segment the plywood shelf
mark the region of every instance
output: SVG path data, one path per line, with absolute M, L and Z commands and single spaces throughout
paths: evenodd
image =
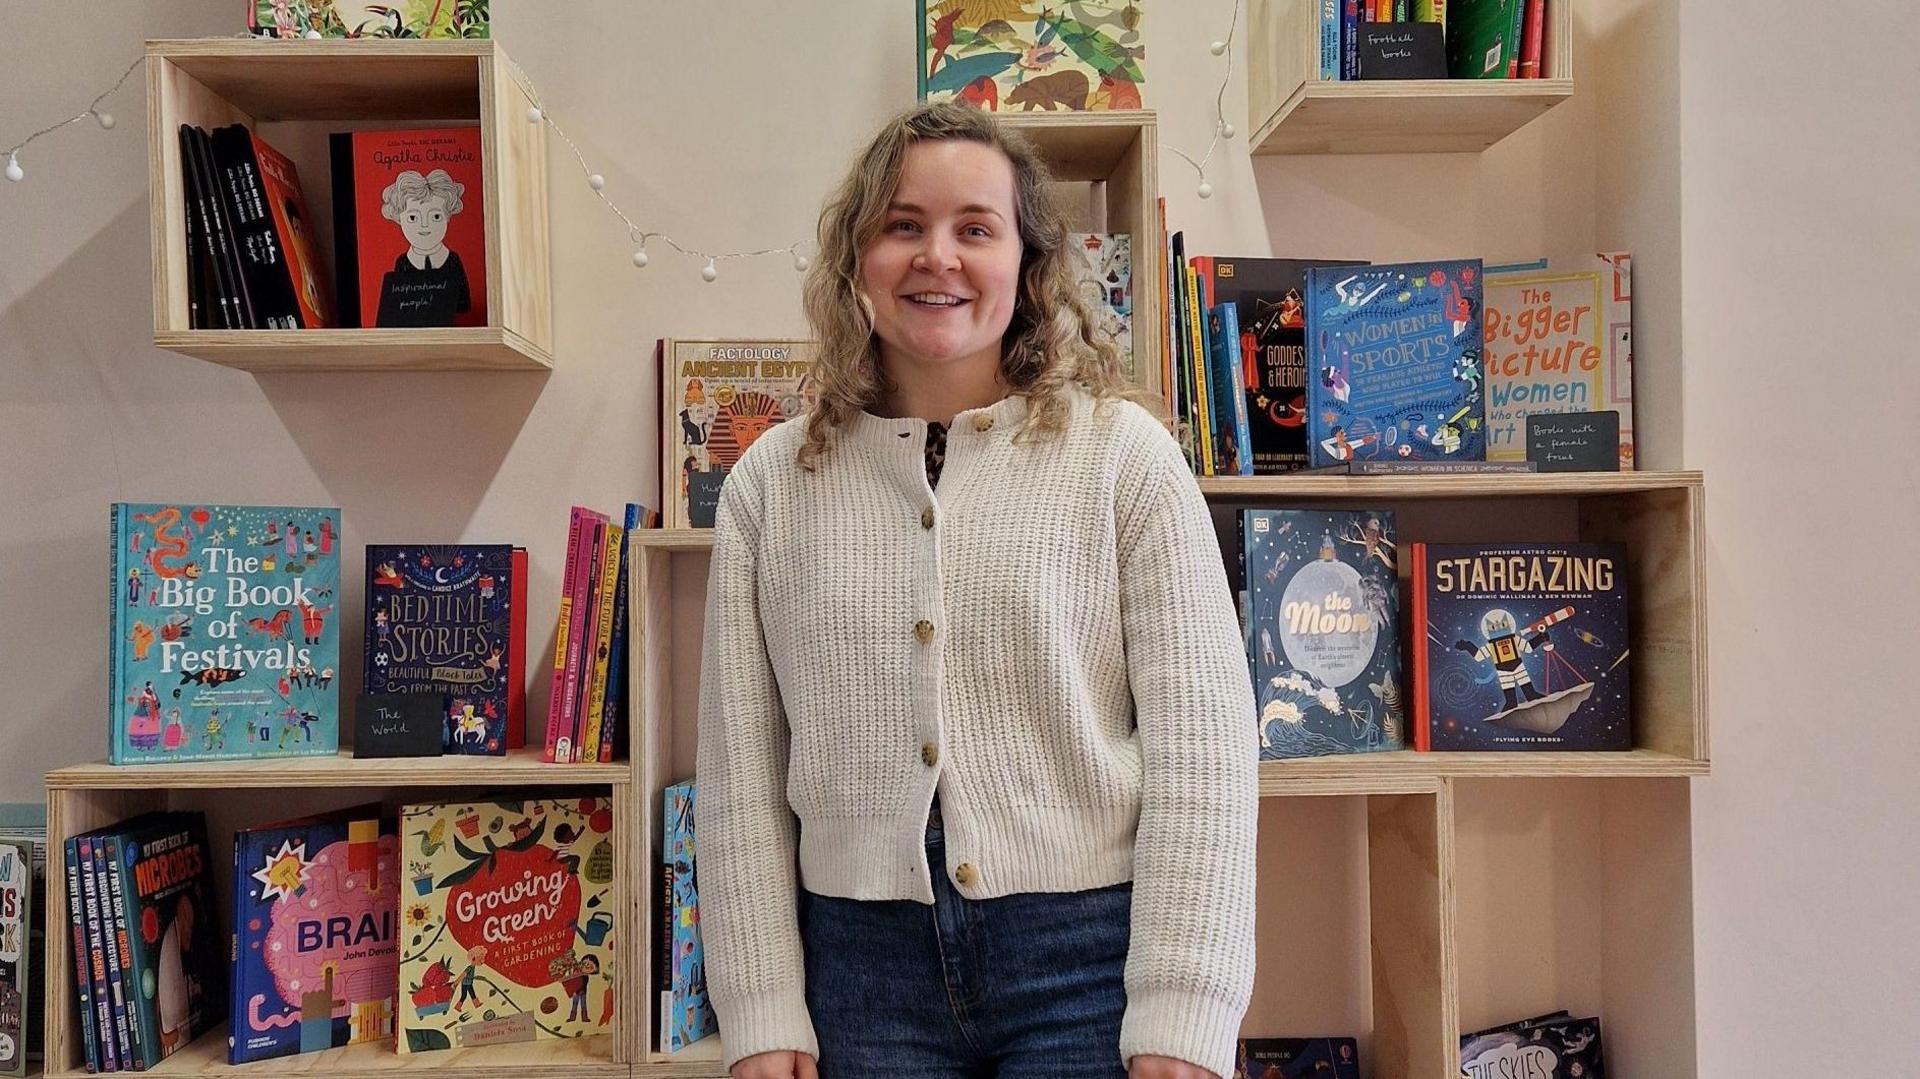
M 521 749 L 503 756 L 445 755 L 436 757 L 354 759 L 347 749 L 332 755 L 240 761 L 117 766 L 103 762 L 72 766 L 47 773 L 48 790 L 220 789 L 257 788 L 472 786 L 579 785 L 624 784 L 632 775 L 628 763 L 590 764 L 553 764 L 542 762 L 540 749 Z
M 1391 501 L 1496 498 L 1574 498 L 1702 488 L 1704 475 L 1697 471 L 1588 472 L 1356 476 L 1322 473 L 1245 477 L 1205 477 L 1198 480 L 1203 494 L 1220 501 L 1268 499 Z
M 386 371 L 548 371 L 554 362 L 549 353 L 513 331 L 497 327 L 429 329 L 196 330 L 155 332 L 155 346 L 230 367 L 257 372 Z
M 1263 797 L 1338 794 L 1361 795 L 1428 792 L 1444 779 L 1609 778 L 1706 776 L 1709 762 L 1650 750 L 1618 752 L 1417 752 L 1410 750 L 1264 761 L 1260 765 L 1260 789 Z
M 522 1043 L 474 1049 L 459 1049 L 400 1055 L 389 1042 L 374 1042 L 238 1065 L 228 1065 L 226 1029 L 224 1025 L 185 1046 L 145 1074 L 157 1076 L 325 1076 L 329 1079 L 372 1079 L 390 1076 L 431 1075 L 444 1079 L 513 1079 L 535 1075 L 557 1079 L 625 1079 L 629 1074 L 628 1066 L 613 1061 L 611 1036 Z M 91 1074 L 82 1069 L 48 1072 L 48 1077 L 83 1077 Z

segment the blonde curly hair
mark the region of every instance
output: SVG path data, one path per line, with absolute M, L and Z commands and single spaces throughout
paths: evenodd
M 861 289 L 861 253 L 880 232 L 910 147 L 923 141 L 962 140 L 993 146 L 1012 164 L 1017 225 L 1022 246 L 1019 294 L 1003 341 L 1000 376 L 1014 392 L 1028 394 L 1029 414 L 1015 441 L 1058 434 L 1066 425 L 1069 405 L 1063 392 L 1069 384 L 1078 384 L 1098 400 L 1151 400 L 1125 379 L 1119 350 L 1080 294 L 1064 216 L 1051 194 L 1051 175 L 1032 143 L 985 112 L 952 102 L 913 107 L 888 121 L 856 159 L 850 171 L 822 209 L 818 223 L 818 256 L 807 271 L 803 305 L 819 347 L 811 370 L 818 395 L 795 463 L 809 471 L 832 445 L 842 427 L 861 412 L 880 406 L 888 389 L 871 312 Z

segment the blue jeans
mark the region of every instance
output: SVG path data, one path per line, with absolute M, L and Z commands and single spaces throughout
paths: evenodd
M 1019 894 L 974 901 L 959 895 L 945 871 L 943 834 L 935 817 L 927 831 L 927 855 L 934 879 L 935 903 L 852 900 L 800 892 L 800 925 L 805 951 L 807 1001 L 821 1049 L 821 1079 L 1125 1079 L 1117 1042 L 1126 1001 L 1123 978 L 1130 933 L 1131 883 L 1080 892 Z

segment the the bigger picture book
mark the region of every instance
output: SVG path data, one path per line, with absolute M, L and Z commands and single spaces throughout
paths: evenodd
M 1413 682 L 1416 749 L 1425 750 L 1627 750 L 1632 746 L 1626 547 L 1613 543 L 1413 545 L 1411 570 Z
M 815 396 L 811 371 L 815 345 L 808 340 L 667 340 L 662 343 L 662 493 L 665 528 L 712 527 L 723 480 L 752 443 L 772 427 L 797 417 L 809 409 Z
M 390 822 L 384 827 L 378 805 L 240 831 L 235 835 L 233 939 L 228 1038 L 230 1065 L 389 1038 L 393 1035 L 401 888 L 396 836 Z
M 338 317 L 343 327 L 485 327 L 489 292 L 481 131 L 476 125 L 425 129 L 342 132 L 331 137 Z
M 1320 467 L 1367 459 L 1434 460 L 1483 460 L 1485 455 L 1481 265 L 1478 259 L 1341 268 L 1317 267 L 1307 270 L 1308 431 L 1311 465 Z
M 523 567 L 525 551 L 506 544 L 422 545 L 369 544 L 366 548 L 365 692 L 373 694 L 423 693 L 440 698 L 444 711 L 443 749 L 450 753 L 501 755 L 521 744 L 524 727 L 524 657 L 514 653 L 516 618 L 524 634 Z
M 1067 5 L 1047 0 L 918 0 L 919 43 L 917 81 L 921 101 L 957 100 L 986 110 L 1025 111 L 1133 110 L 1142 108 L 1145 59 L 1143 11 L 1149 0 L 1083 0 Z
M 1608 252 L 1577 259 L 1487 269 L 1484 282 L 1487 460 L 1528 460 L 1528 416 L 1540 414 L 1617 412 L 1620 470 L 1634 469 L 1631 286 L 1631 256 L 1624 252 Z
M 334 508 L 117 503 L 111 513 L 111 583 L 110 756 L 114 764 L 333 754 L 338 749 L 338 642 L 340 510 Z
M 604 796 L 537 800 L 414 805 L 402 809 L 403 929 L 399 978 L 399 1049 L 402 1053 L 600 1034 L 610 1029 L 614 1005 L 615 910 L 613 889 L 614 845 L 612 802 Z
M 1243 510 L 1241 519 L 1243 576 L 1249 596 L 1249 650 L 1258 714 L 1261 759 L 1403 749 L 1405 738 L 1399 634 L 1398 555 L 1394 513 L 1384 510 Z

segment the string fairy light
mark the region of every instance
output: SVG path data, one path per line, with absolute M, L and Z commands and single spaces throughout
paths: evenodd
M 104 130 L 113 130 L 117 122 L 114 116 L 100 108 L 103 101 L 121 88 L 132 74 L 143 65 L 143 56 L 135 59 L 109 88 L 94 98 L 82 112 L 36 131 L 4 151 L 7 161 L 4 171 L 5 179 L 18 184 L 26 178 L 24 167 L 20 164 L 19 155 L 32 142 L 70 125 L 92 119 Z
M 1232 45 L 1237 33 L 1240 4 L 1239 0 L 1231 0 L 1232 14 L 1226 38 L 1211 43 L 1209 50 L 1213 56 L 1225 56 L 1226 70 L 1215 98 L 1215 116 L 1214 135 L 1202 157 L 1198 160 L 1176 147 L 1168 145 L 1166 149 L 1186 162 L 1195 169 L 1199 179 L 1195 194 L 1202 200 L 1210 199 L 1215 190 L 1207 175 L 1207 167 L 1220 143 L 1234 138 L 1236 131 L 1224 114 L 1224 101 L 1233 73 Z

